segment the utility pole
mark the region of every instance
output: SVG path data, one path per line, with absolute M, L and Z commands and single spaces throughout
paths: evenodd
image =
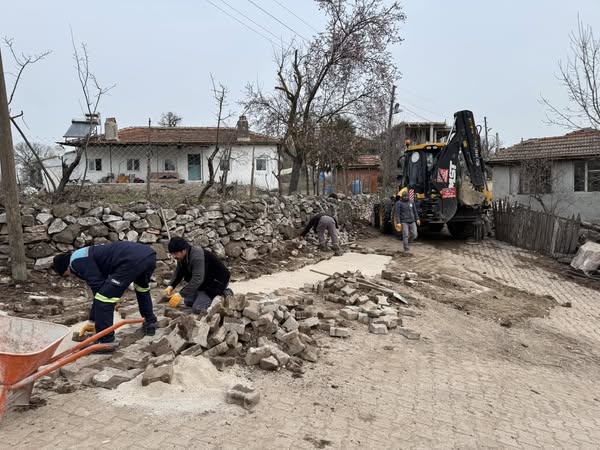
M 5 198 L 8 238 L 11 261 L 12 278 L 16 281 L 23 281 L 27 280 L 27 274 L 22 226 L 18 195 L 17 190 L 16 171 L 10 121 L 1 52 L 0 53 L 0 152 L 1 186 Z
M 384 159 L 383 187 L 384 191 L 388 189 L 392 183 L 393 174 L 392 171 L 393 150 L 392 127 L 392 120 L 394 112 L 395 97 L 396 85 L 393 85 L 391 95 L 389 112 L 387 128 L 387 143 L 385 150 L 386 156 Z
M 488 154 L 489 156 L 489 147 L 488 134 L 487 117 L 484 117 L 484 121 L 485 139 L 485 151 L 486 159 Z

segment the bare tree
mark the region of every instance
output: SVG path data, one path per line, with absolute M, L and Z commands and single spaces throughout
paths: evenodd
M 62 193 L 70 179 L 72 174 L 81 161 L 82 156 L 85 156 L 84 173 L 82 179 L 82 185 L 85 180 L 87 172 L 87 151 L 90 140 L 94 133 L 95 127 L 93 119 L 97 114 L 99 103 L 103 95 L 110 91 L 115 85 L 108 87 L 102 87 L 99 83 L 95 75 L 91 70 L 89 64 L 90 60 L 86 45 L 83 42 L 78 49 L 72 34 L 71 35 L 74 60 L 79 82 L 85 103 L 84 110 L 89 121 L 89 130 L 85 137 L 81 139 L 78 144 L 74 159 L 64 167 L 60 182 L 56 190 L 57 193 Z
M 159 126 L 166 127 L 177 127 L 181 121 L 182 121 L 183 117 L 176 114 L 176 113 L 170 111 L 165 113 L 161 114 L 161 118 L 158 122 Z
M 596 129 L 600 129 L 600 40 L 594 37 L 592 27 L 584 24 L 578 17 L 578 27 L 577 32 L 572 32 L 570 36 L 570 54 L 565 62 L 559 62 L 559 72 L 558 79 L 567 91 L 569 101 L 571 105 L 564 108 L 559 108 L 548 99 L 542 96 L 541 101 L 548 109 L 548 119 L 550 123 L 557 124 L 569 129 L 577 129 L 587 126 Z
M 42 60 L 52 52 L 47 51 L 37 54 L 33 54 L 17 53 L 13 44 L 13 39 L 5 37 L 4 40 L 5 45 L 9 48 L 15 64 L 17 68 L 17 73 L 13 75 L 15 79 L 8 98 L 9 114 L 11 104 L 17 91 L 17 88 L 26 68 Z M 24 121 L 24 113 L 22 110 L 19 114 L 10 116 L 10 120 L 12 124 L 17 130 L 28 147 L 28 152 L 36 161 L 37 165 L 51 185 L 53 189 L 57 189 L 53 178 L 48 171 L 42 161 L 42 157 L 37 152 L 35 146 L 30 143 L 26 135 L 20 126 L 16 119 L 20 118 Z
M 222 124 L 231 117 L 231 113 L 225 114 L 223 109 L 227 107 L 226 98 L 229 91 L 223 84 L 219 83 L 218 88 L 213 77 L 211 73 L 212 91 L 217 107 L 217 119 L 216 140 L 215 147 L 207 160 L 209 174 L 209 178 L 205 184 L 199 196 L 199 201 L 203 201 L 202 200 L 210 188 L 214 185 L 216 173 L 214 166 L 214 160 L 221 149 L 220 144 Z
M 53 155 L 52 147 L 37 143 L 29 143 L 22 142 L 15 145 L 15 159 L 20 175 L 20 181 L 22 185 L 40 188 L 44 186 L 44 179 L 45 171 L 44 160 Z
M 327 15 L 328 21 L 325 31 L 321 33 L 307 45 L 297 45 L 293 42 L 288 48 L 283 48 L 277 58 L 276 82 L 275 93 L 267 93 L 258 85 L 248 84 L 244 104 L 257 118 L 264 131 L 279 135 L 283 141 L 283 150 L 292 160 L 292 172 L 289 190 L 290 194 L 297 190 L 301 170 L 309 152 L 314 131 L 321 123 L 340 115 L 362 115 L 370 103 L 378 101 L 382 96 L 386 96 L 396 72 L 389 50 L 390 45 L 399 42 L 399 25 L 405 18 L 399 3 L 386 4 L 380 0 L 316 0 L 321 10 Z

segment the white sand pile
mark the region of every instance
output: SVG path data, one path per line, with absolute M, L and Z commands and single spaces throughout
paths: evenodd
M 148 413 L 159 415 L 174 413 L 200 413 L 213 410 L 225 404 L 226 391 L 236 384 L 250 386 L 248 381 L 232 373 L 219 372 L 208 358 L 202 357 L 180 356 L 175 360 L 172 384 L 167 384 L 159 381 L 146 386 L 141 385 L 142 374 L 129 382 L 121 384 L 114 390 L 101 390 L 98 395 L 104 400 L 120 406 L 131 406 L 146 409 Z

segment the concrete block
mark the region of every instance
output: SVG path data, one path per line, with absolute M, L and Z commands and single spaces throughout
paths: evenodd
M 274 356 L 269 356 L 271 357 L 261 359 L 259 363 L 259 367 L 264 370 L 270 371 L 274 371 L 278 369 L 279 368 L 279 364 L 277 360 Z
M 243 312 L 243 316 L 247 317 L 251 320 L 253 321 L 258 320 L 258 319 L 260 315 L 260 310 L 258 302 L 254 301 L 248 301 L 248 305 L 244 308 Z
M 369 329 L 370 333 L 377 334 L 388 334 L 388 329 L 386 325 L 382 323 L 377 324 L 372 322 L 369 326 Z
M 401 335 L 410 340 L 419 340 L 420 338 L 420 333 L 417 332 L 413 330 L 407 328 L 399 327 L 398 330 Z
M 306 346 L 300 339 L 299 337 L 298 337 L 293 340 L 289 342 L 287 342 L 287 353 L 292 356 L 296 355 L 300 353 L 305 350 Z
M 221 319 L 221 315 L 219 314 L 215 314 L 209 318 L 206 315 L 207 319 L 206 323 L 207 322 L 210 328 L 210 333 L 215 333 L 218 329 L 220 326 Z
M 245 295 L 241 294 L 235 294 L 237 295 L 230 296 L 225 299 L 225 306 L 230 309 L 237 311 L 242 311 L 246 308 L 247 304 Z
M 79 372 L 87 368 L 93 368 L 102 369 L 105 365 L 105 361 L 111 358 L 113 356 L 109 354 L 92 354 L 74 361 L 60 368 L 59 370 L 59 374 L 70 380 L 74 379 Z
M 416 317 L 416 313 L 414 310 L 404 307 L 399 307 L 398 310 L 398 314 L 402 316 L 412 317 Z
M 304 360 L 315 363 L 318 361 L 319 353 L 318 348 L 311 346 L 307 346 L 304 351 L 299 354 L 299 357 L 303 359 Z
M 260 393 L 251 388 L 238 384 L 227 391 L 226 396 L 226 402 L 230 404 L 237 404 L 242 407 L 246 409 L 251 409 L 257 405 L 260 399 Z
M 120 384 L 131 380 L 141 373 L 142 369 L 134 369 L 126 371 L 110 367 L 107 367 L 93 376 L 92 383 L 96 386 L 108 389 L 113 389 L 120 385 Z
M 273 322 L 274 316 L 273 312 L 268 312 L 270 313 L 263 314 L 257 319 L 258 326 L 263 326 L 267 325 L 272 322 Z
M 414 287 L 419 283 L 415 280 L 409 279 L 405 279 L 404 282 L 404 284 L 410 287 Z
M 229 347 L 233 348 L 237 345 L 239 337 L 238 333 L 234 331 L 230 331 L 227 335 L 225 341 Z
M 341 294 L 347 298 L 349 298 L 354 294 L 357 292 L 357 288 L 349 284 L 347 285 L 346 285 L 340 290 Z
M 350 336 L 350 331 L 348 328 L 336 327 L 331 327 L 329 331 L 330 336 L 335 337 L 346 337 Z
M 211 305 L 208 307 L 207 312 L 207 317 L 212 317 L 216 314 L 218 314 L 223 310 L 224 306 L 224 298 L 221 296 L 216 296 L 212 301 Z
M 346 308 L 344 308 L 340 310 L 340 316 L 346 319 L 350 320 L 354 320 L 358 319 L 358 311 L 356 311 Z
M 272 356 L 276 358 L 278 362 L 281 367 L 285 367 L 289 361 L 290 360 L 290 356 L 285 352 L 274 345 L 270 345 L 269 348 Z
M 229 348 L 226 342 L 222 342 L 217 345 L 209 349 L 205 354 L 209 357 L 220 355 L 228 351 Z
M 338 318 L 337 317 L 339 312 L 332 310 L 327 310 L 323 311 L 319 311 L 316 316 L 320 319 L 325 319 L 325 320 Z
M 355 304 L 362 305 L 368 302 L 369 300 L 369 299 L 368 295 L 363 295 L 359 296 Z
M 146 386 L 152 383 L 160 381 L 164 383 L 171 384 L 173 378 L 174 372 L 172 364 L 166 364 L 158 367 L 149 366 L 145 371 L 142 377 L 142 386 Z
M 200 344 L 195 344 L 190 347 L 187 348 L 180 353 L 180 355 L 185 356 L 196 356 L 200 355 L 204 351 L 204 347 Z
M 267 358 L 271 355 L 271 351 L 269 347 L 265 346 L 259 347 L 253 347 L 249 348 L 245 358 L 245 363 L 248 365 L 258 365 L 261 359 Z
M 298 329 L 299 326 L 298 323 L 294 317 L 290 315 L 287 319 L 282 325 L 282 326 L 285 330 L 289 332 Z
M 299 331 L 297 330 L 293 330 L 281 336 L 281 340 L 284 342 L 288 343 L 293 341 L 294 340 L 299 338 Z
M 145 368 L 150 357 L 150 354 L 144 351 L 137 349 L 131 349 L 131 347 L 126 347 L 125 349 L 114 353 L 110 361 L 111 366 L 123 370 L 127 370 L 137 368 Z
M 368 314 L 361 312 L 359 312 L 357 318 L 359 322 L 365 324 L 369 324 L 370 320 Z
M 406 272 L 405 275 L 406 278 L 409 279 L 413 280 L 417 280 L 418 276 L 419 275 L 415 272 Z

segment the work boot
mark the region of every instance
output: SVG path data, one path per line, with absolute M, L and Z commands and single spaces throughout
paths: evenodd
M 120 344 L 120 341 L 116 340 L 114 340 L 110 342 L 104 342 L 96 341 L 91 343 L 84 347 L 83 346 L 84 349 L 96 344 L 110 345 L 111 347 L 104 349 L 99 349 L 91 352 L 90 354 L 104 354 L 111 353 L 115 352 L 118 348 Z
M 144 331 L 145 336 L 154 336 L 156 331 L 156 322 L 149 323 L 145 322 L 143 322 L 142 327 L 143 333 Z
M 320 250 L 324 252 L 328 252 L 329 250 L 328 246 L 325 244 L 321 244 L 319 247 Z

